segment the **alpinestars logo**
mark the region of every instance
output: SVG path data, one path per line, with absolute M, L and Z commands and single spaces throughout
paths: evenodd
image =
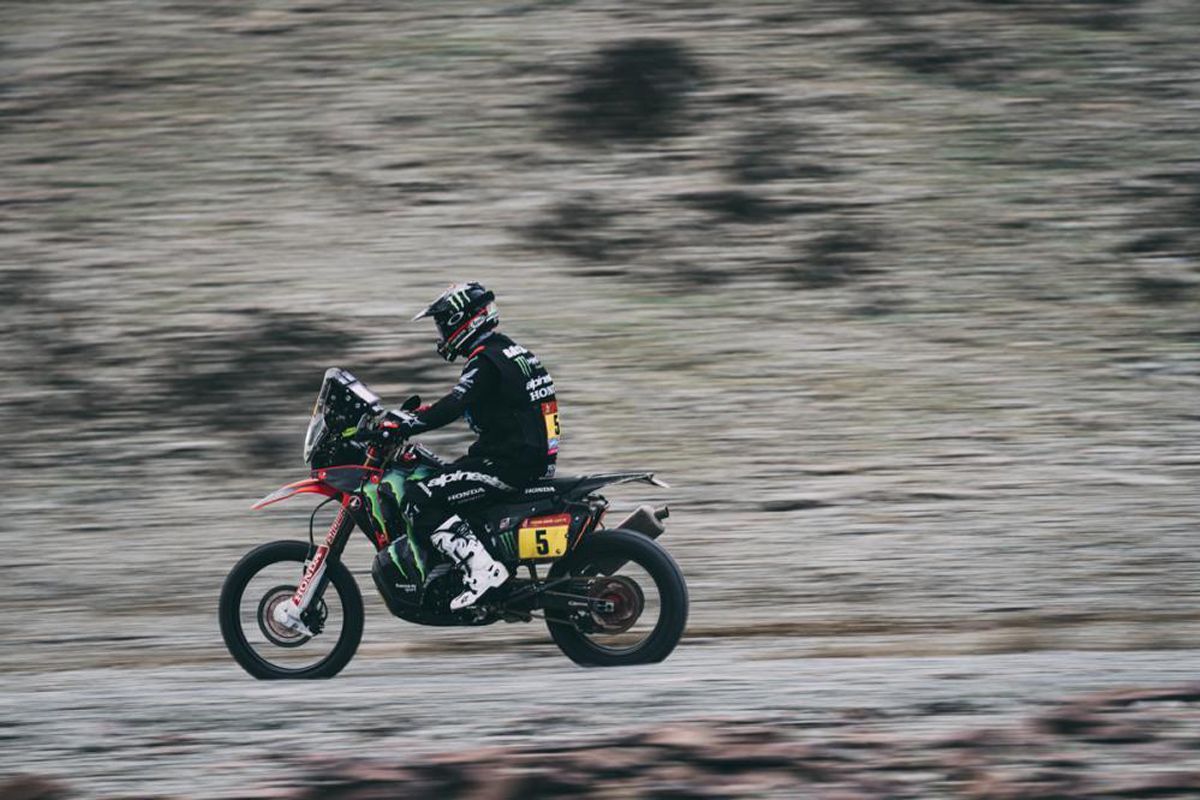
M 529 395 L 530 402 L 536 402 L 541 399 L 555 395 L 554 386 L 552 377 L 547 372 L 531 379 L 525 384 L 525 388 Z
M 425 482 L 430 487 L 444 487 L 451 483 L 462 481 L 476 481 L 502 490 L 513 491 L 512 487 L 494 476 L 484 473 L 459 470 L 458 471 L 446 473 L 430 479 Z

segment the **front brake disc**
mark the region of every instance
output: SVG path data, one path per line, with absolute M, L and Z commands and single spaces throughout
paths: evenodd
M 267 591 L 262 598 L 258 606 L 257 619 L 260 630 L 271 643 L 279 647 L 288 648 L 300 647 L 312 638 L 281 624 L 274 619 L 274 611 L 282 603 L 290 600 L 297 588 L 293 586 L 281 585 Z

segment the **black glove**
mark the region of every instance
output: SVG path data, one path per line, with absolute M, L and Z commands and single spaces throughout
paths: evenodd
M 354 441 L 364 443 L 375 446 L 382 446 L 400 441 L 402 438 L 395 430 L 367 428 L 368 429 L 361 429 L 353 435 Z
M 386 412 L 381 418 L 380 426 L 396 431 L 401 437 L 408 438 L 421 427 L 421 423 L 417 415 L 403 409 L 393 409 Z
M 355 433 L 354 440 L 378 446 L 397 443 L 406 439 L 411 432 L 416 420 L 415 416 L 406 411 L 395 409 L 386 412 L 363 426 Z

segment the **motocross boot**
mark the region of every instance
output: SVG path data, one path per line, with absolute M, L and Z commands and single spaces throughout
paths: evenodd
M 471 530 L 467 523 L 456 515 L 446 520 L 430 538 L 435 547 L 453 561 L 464 572 L 463 583 L 467 590 L 450 602 L 450 610 L 458 610 L 472 605 L 487 591 L 503 584 L 509 578 L 509 570 L 503 565 L 495 560 Z

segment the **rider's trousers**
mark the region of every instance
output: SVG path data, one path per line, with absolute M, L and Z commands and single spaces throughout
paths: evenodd
M 498 503 L 534 482 L 540 475 L 531 475 L 528 469 L 499 463 L 479 456 L 466 456 L 449 465 L 443 473 L 410 484 L 405 494 L 417 513 L 414 528 L 424 539 L 443 521 L 454 514 L 459 514 L 472 508 Z

